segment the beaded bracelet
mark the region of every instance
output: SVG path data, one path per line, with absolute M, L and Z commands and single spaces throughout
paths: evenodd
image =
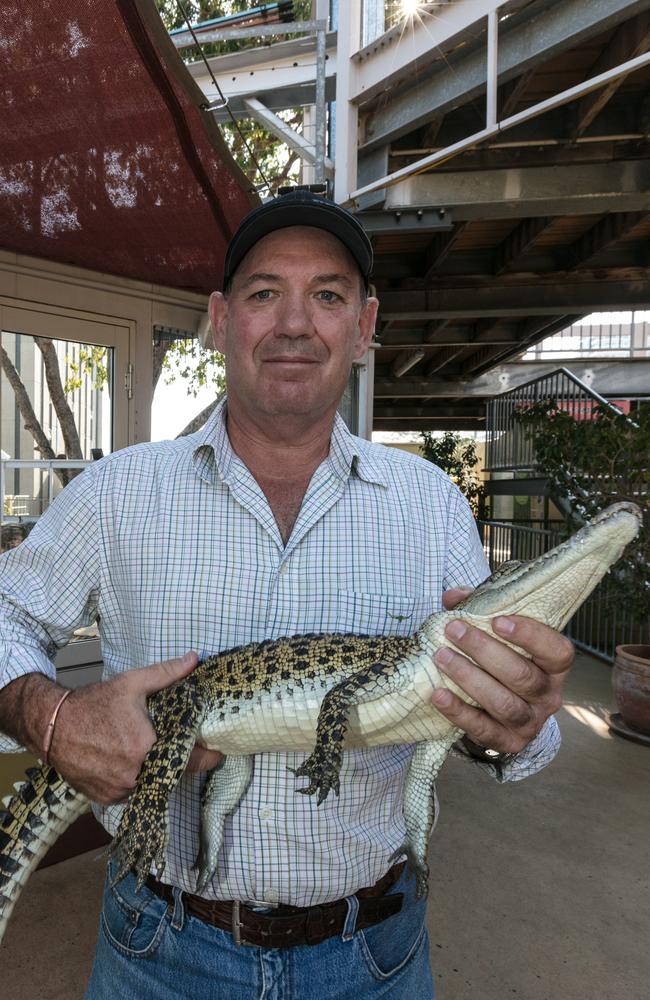
M 67 689 L 56 704 L 46 730 L 43 752 L 43 759 L 45 764 L 49 764 L 48 755 L 50 751 L 51 747 L 54 729 L 58 714 L 63 703 L 71 693 L 73 689 Z

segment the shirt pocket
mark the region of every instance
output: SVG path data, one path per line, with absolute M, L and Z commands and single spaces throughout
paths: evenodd
M 350 591 L 338 591 L 337 631 L 373 635 L 386 635 L 393 634 L 407 636 L 413 634 L 432 613 L 440 607 L 440 599 L 430 595 L 421 595 L 406 597 L 401 595 Z

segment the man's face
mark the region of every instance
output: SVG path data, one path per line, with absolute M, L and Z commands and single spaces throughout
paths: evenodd
M 353 363 L 365 353 L 373 334 L 378 300 L 361 301 L 361 277 L 352 256 L 336 238 L 323 230 L 303 227 L 293 227 L 276 231 L 261 239 L 248 253 L 236 271 L 229 296 L 214 292 L 209 303 L 215 347 L 225 355 L 229 405 L 240 406 L 249 417 L 310 416 L 316 419 L 333 413 L 342 395 Z

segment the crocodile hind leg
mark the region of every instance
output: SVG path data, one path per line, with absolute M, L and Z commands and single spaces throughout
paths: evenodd
M 355 706 L 391 692 L 399 691 L 404 686 L 404 680 L 397 671 L 395 662 L 375 662 L 340 682 L 325 695 L 318 715 L 316 745 L 312 753 L 294 772 L 297 776 L 307 776 L 310 780 L 309 785 L 297 790 L 303 794 L 312 794 L 318 791 L 318 805 L 324 800 L 332 788 L 337 796 L 339 792 L 339 776 L 345 735 L 348 725 L 349 711 Z
M 449 750 L 458 735 L 458 730 L 452 730 L 451 734 L 443 739 L 421 742 L 416 745 L 405 783 L 404 796 L 404 815 L 406 830 L 404 843 L 392 856 L 391 861 L 397 860 L 401 855 L 406 854 L 410 865 L 415 874 L 417 898 L 421 898 L 427 894 L 428 888 L 429 870 L 426 858 L 429 839 L 437 818 L 437 801 L 435 789 L 435 782 Z
M 170 794 L 179 782 L 188 762 L 202 717 L 202 710 L 196 682 L 191 675 L 173 686 L 159 691 L 147 700 L 156 734 L 156 740 L 143 762 L 134 791 L 127 802 L 111 851 L 117 858 L 117 872 L 114 881 L 119 881 L 131 870 L 136 871 L 139 890 L 154 864 L 159 877 L 164 870 L 169 832 L 168 806 Z
M 222 847 L 225 818 L 236 808 L 247 789 L 252 776 L 252 755 L 228 755 L 219 767 L 211 771 L 204 786 L 202 794 L 200 851 L 197 860 L 198 875 L 196 892 L 200 894 L 216 871 L 219 853 Z

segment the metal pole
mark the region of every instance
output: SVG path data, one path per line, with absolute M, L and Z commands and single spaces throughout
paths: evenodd
M 358 51 L 360 32 L 361 0 L 350 0 L 339 7 L 337 58 L 336 109 L 335 165 L 335 200 L 340 203 L 350 199 L 350 193 L 357 183 L 358 113 L 357 105 L 350 100 L 356 73 L 352 57 Z
M 490 128 L 495 126 L 497 121 L 498 62 L 498 13 L 496 9 L 488 14 L 487 62 L 486 127 Z
M 315 104 L 315 134 L 314 143 L 316 159 L 314 171 L 315 181 L 318 185 L 325 182 L 326 134 L 326 98 L 325 94 L 326 76 L 326 35 L 327 21 L 318 21 L 318 26 L 316 30 L 316 81 Z

